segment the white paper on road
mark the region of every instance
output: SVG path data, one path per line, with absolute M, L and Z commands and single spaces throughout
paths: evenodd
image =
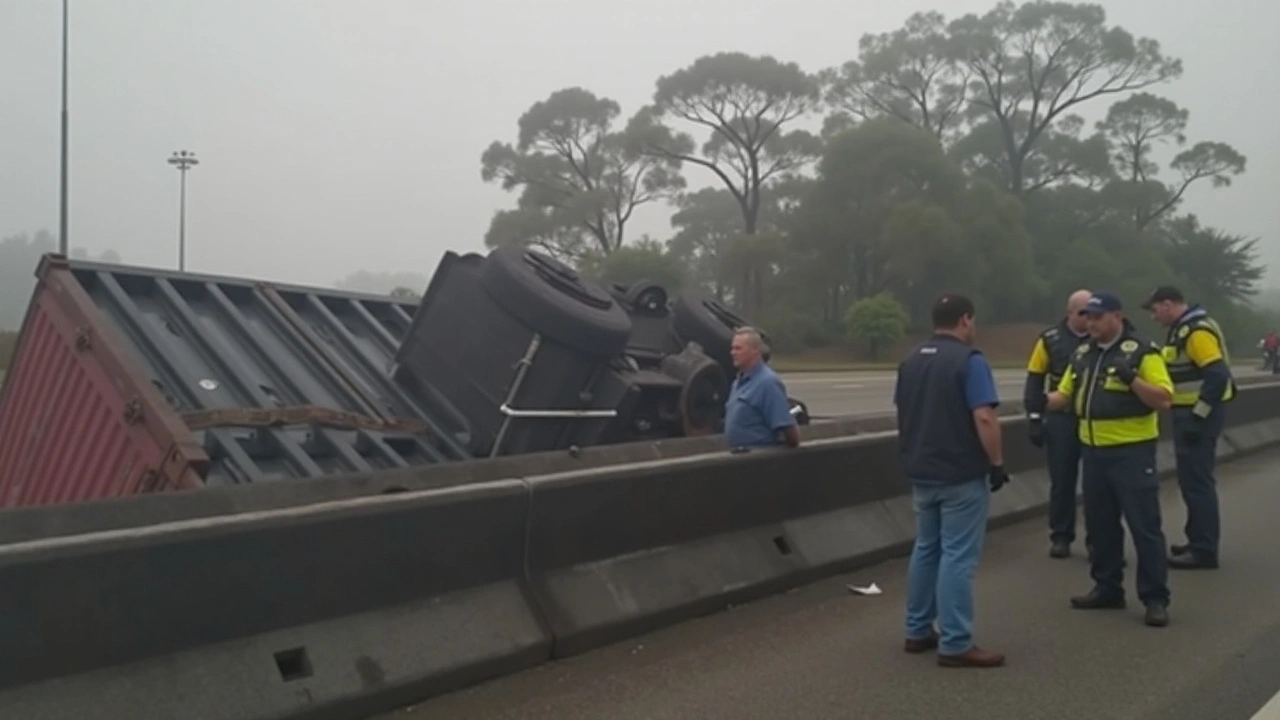
M 876 583 L 872 582 L 869 586 L 859 586 L 851 584 L 846 586 L 852 593 L 860 595 L 879 595 L 883 592 Z

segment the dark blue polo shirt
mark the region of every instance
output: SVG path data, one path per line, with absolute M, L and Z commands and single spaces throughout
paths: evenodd
M 979 351 L 953 337 L 939 334 L 917 347 L 900 365 L 893 399 L 897 408 L 900 451 L 904 472 L 913 483 L 926 485 L 968 482 L 985 476 L 989 468 L 989 463 L 979 438 L 972 412 L 983 406 L 998 407 L 999 399 L 990 365 Z
M 782 442 L 779 432 L 796 424 L 790 412 L 790 404 L 782 381 L 768 365 L 762 361 L 745 373 L 739 373 L 733 382 L 726 405 L 725 424 L 725 436 L 727 444 L 732 447 L 776 445 Z

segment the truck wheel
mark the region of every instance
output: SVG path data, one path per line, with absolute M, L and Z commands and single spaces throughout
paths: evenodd
M 739 328 L 750 324 L 714 299 L 698 295 L 684 294 L 675 301 L 672 311 L 673 327 L 682 342 L 697 342 L 706 354 L 718 362 L 729 375 L 733 374 L 730 347 L 734 333 Z M 768 344 L 768 337 L 761 330 L 762 337 Z
M 729 382 L 721 365 L 712 358 L 687 346 L 682 352 L 664 357 L 661 362 L 660 368 L 663 373 L 680 380 L 683 386 L 679 398 L 679 411 L 682 423 L 683 436 L 695 436 L 716 433 L 724 413 L 724 408 L 729 388 Z
M 536 332 L 563 345 L 600 357 L 613 357 L 623 353 L 631 333 L 631 319 L 605 290 L 581 276 L 572 268 L 545 254 L 530 249 L 505 247 L 490 252 L 479 278 L 486 292 L 501 308 Z

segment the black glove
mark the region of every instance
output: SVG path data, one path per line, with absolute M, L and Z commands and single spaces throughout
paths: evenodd
M 1127 385 L 1131 385 L 1137 377 L 1137 370 L 1129 364 L 1119 364 L 1114 367 L 1113 371 L 1116 378 Z
M 992 492 L 996 492 L 1009 482 L 1011 478 L 1002 465 L 992 465 L 989 470 L 989 478 L 990 488 Z
M 1037 414 L 1028 415 L 1028 433 L 1029 439 L 1032 445 L 1038 448 L 1043 448 L 1045 443 L 1045 432 L 1042 418 Z

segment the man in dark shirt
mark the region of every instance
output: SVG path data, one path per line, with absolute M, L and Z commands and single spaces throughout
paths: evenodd
M 980 649 L 972 640 L 973 606 L 972 580 L 984 541 L 989 507 L 989 491 L 999 490 L 1010 478 L 1003 469 L 1002 436 L 996 411 L 998 396 L 991 368 L 982 354 L 971 346 L 975 334 L 973 302 L 961 295 L 944 295 L 932 308 L 934 335 L 909 353 L 899 366 L 894 398 L 897 409 L 901 462 L 912 487 L 913 504 L 917 520 L 917 535 L 909 567 L 905 651 L 917 654 L 937 648 L 939 665 L 951 667 L 994 667 L 1004 664 L 1004 655 Z
M 731 357 L 738 373 L 732 384 L 726 404 L 725 421 L 725 439 L 731 449 L 784 444 L 793 447 L 799 446 L 799 435 L 796 421 L 790 412 L 790 404 L 783 382 L 764 361 L 764 343 L 758 331 L 749 327 L 742 327 L 735 332 L 730 350 Z

